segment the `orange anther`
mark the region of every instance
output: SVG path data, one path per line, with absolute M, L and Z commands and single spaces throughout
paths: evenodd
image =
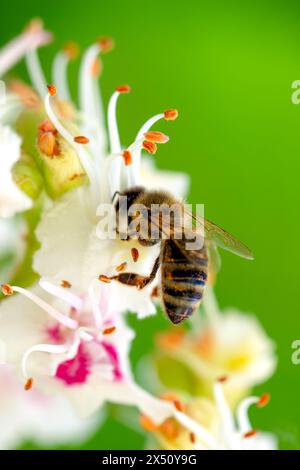
M 48 84 L 47 87 L 49 93 L 52 97 L 56 95 L 57 91 L 57 89 L 55 85 L 53 84 Z
M 118 91 L 120 93 L 127 93 L 131 92 L 131 87 L 128 85 L 120 85 L 122 86 L 118 86 L 116 89 L 116 91 Z
M 165 143 L 169 141 L 169 137 L 161 132 L 157 131 L 149 131 L 144 134 L 145 140 L 150 142 L 157 143 Z
M 152 155 L 156 153 L 157 149 L 157 145 L 155 143 L 148 141 L 145 140 L 143 143 L 143 149 L 150 153 Z
M 89 143 L 89 139 L 87 137 L 79 135 L 74 137 L 74 141 L 79 144 L 87 144 Z
M 108 276 L 104 275 L 99 275 L 98 279 L 102 282 L 109 283 L 111 282 L 111 280 Z
M 175 109 L 169 109 L 164 112 L 164 116 L 165 120 L 173 120 L 177 119 L 178 115 L 178 111 Z
M 2 293 L 6 296 L 9 296 L 13 294 L 13 290 L 11 286 L 8 284 L 3 284 L 1 285 L 1 289 Z
M 121 272 L 125 270 L 127 266 L 127 262 L 125 262 L 121 263 L 118 267 L 117 265 L 116 270 L 118 272 Z
M 126 150 L 124 151 L 123 151 L 122 155 L 124 160 L 125 166 L 128 166 L 132 164 L 132 155 L 130 151 Z
M 70 282 L 66 280 L 62 280 L 61 283 L 61 287 L 66 288 L 71 288 L 71 284 Z
M 32 378 L 28 378 L 28 379 L 25 384 L 24 386 L 24 390 L 27 391 L 28 391 L 32 388 L 33 384 L 33 380 Z
M 257 403 L 257 407 L 261 408 L 265 406 L 269 403 L 270 399 L 270 395 L 269 393 L 265 393 L 263 394 L 262 394 L 258 402 Z
M 137 248 L 133 247 L 132 249 L 131 247 L 131 255 L 134 262 L 137 262 L 139 257 L 139 252 Z
M 244 433 L 243 437 L 245 438 L 249 438 L 255 436 L 257 433 L 257 431 L 253 429 L 254 430 L 247 431 L 249 432 Z
M 109 335 L 113 333 L 116 329 L 116 327 L 114 326 L 110 326 L 112 327 L 109 327 L 105 329 L 102 331 L 103 335 Z
M 114 48 L 114 41 L 112 38 L 108 37 L 101 37 L 100 39 L 99 37 L 98 44 L 99 44 L 101 48 L 101 52 L 105 53 L 108 52 Z

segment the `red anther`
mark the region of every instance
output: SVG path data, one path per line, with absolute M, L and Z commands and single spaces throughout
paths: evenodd
M 66 43 L 63 49 L 65 54 L 66 54 L 69 59 L 72 60 L 76 59 L 79 54 L 79 49 L 78 45 L 74 42 L 69 41 L 71 42 Z
M 41 134 L 38 138 L 38 140 L 37 144 L 39 149 L 41 153 L 46 155 L 50 157 L 53 157 L 55 153 L 56 142 L 55 137 L 52 132 L 46 132 Z
M 121 272 L 124 271 L 127 267 L 127 262 L 125 262 L 121 263 L 118 267 L 117 265 L 116 270 L 117 272 Z
M 189 436 L 190 438 L 191 443 L 194 444 L 196 443 L 196 438 L 195 433 L 191 432 Z
M 2 284 L 1 286 L 1 290 L 3 294 L 3 295 L 8 296 L 12 295 L 13 294 L 13 290 L 11 286 L 8 284 Z
M 124 151 L 123 151 L 122 155 L 124 160 L 125 166 L 128 166 L 132 164 L 132 155 L 130 151 L 126 150 Z
M 61 287 L 66 288 L 71 288 L 71 286 L 72 286 L 70 282 L 66 280 L 62 280 L 61 283 Z
M 255 436 L 257 433 L 257 431 L 253 429 L 254 430 L 247 431 L 249 432 L 244 433 L 243 437 L 245 438 L 249 438 Z
M 165 120 L 169 121 L 170 120 L 176 120 L 178 116 L 179 113 L 178 112 L 176 109 L 170 109 L 165 111 L 164 112 L 164 116 Z
M 270 395 L 269 393 L 265 393 L 263 394 L 262 394 L 258 402 L 257 403 L 257 407 L 261 408 L 264 407 L 269 403 L 270 399 Z
M 99 37 L 98 44 L 99 44 L 101 48 L 101 52 L 105 53 L 108 52 L 114 48 L 114 40 L 110 37 L 101 37 L 100 39 Z
M 53 84 L 48 84 L 47 87 L 49 93 L 53 98 L 57 93 L 57 89 L 55 85 Z
M 116 327 L 114 326 L 110 326 L 112 327 L 109 327 L 105 329 L 102 331 L 103 335 L 109 335 L 113 333 L 116 329 Z
M 165 143 L 169 141 L 169 137 L 161 132 L 157 131 L 149 131 L 151 132 L 147 132 L 144 134 L 145 140 L 150 142 L 157 143 Z
M 120 85 L 122 86 L 118 86 L 116 89 L 116 91 L 118 91 L 120 93 L 127 93 L 131 92 L 131 87 L 128 85 Z
M 228 381 L 228 376 L 225 375 L 223 376 L 218 377 L 217 381 L 220 383 L 224 383 Z
M 98 277 L 99 281 L 107 283 L 110 283 L 111 281 L 111 280 L 108 276 L 104 275 L 101 275 Z
M 27 391 L 28 391 L 32 388 L 33 384 L 33 379 L 31 378 L 29 378 L 26 382 L 24 386 L 24 390 Z
M 137 262 L 139 257 L 139 252 L 137 248 L 133 247 L 132 249 L 131 247 L 131 255 L 134 262 Z
M 87 137 L 83 136 L 75 136 L 74 139 L 75 142 L 79 144 L 87 144 L 89 143 L 89 139 Z
M 155 143 L 148 141 L 145 140 L 143 143 L 143 149 L 150 153 L 150 154 L 154 155 L 156 153 L 157 149 L 157 145 Z

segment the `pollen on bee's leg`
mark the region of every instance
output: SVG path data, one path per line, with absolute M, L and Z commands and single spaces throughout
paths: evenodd
M 47 87 L 49 93 L 53 98 L 57 93 L 57 89 L 55 85 L 53 84 L 48 84 Z
M 171 120 L 176 120 L 178 116 L 178 110 L 174 109 L 170 109 L 165 111 L 164 112 L 164 119 L 168 121 Z
M 137 248 L 133 247 L 132 249 L 131 247 L 131 255 L 134 262 L 137 262 L 139 257 L 139 252 Z
M 253 429 L 254 430 L 251 430 L 243 434 L 243 437 L 246 438 L 250 438 L 256 435 L 257 433 L 257 431 Z
M 157 149 L 157 145 L 153 142 L 152 142 L 145 140 L 142 145 L 143 149 L 150 153 L 150 154 L 154 155 L 156 153 Z
M 111 327 L 106 328 L 102 331 L 103 335 L 109 335 L 115 332 L 116 328 L 115 326 L 111 326 Z
M 87 137 L 79 135 L 80 136 L 75 136 L 74 138 L 74 142 L 78 143 L 79 144 L 87 144 L 89 143 L 89 139 Z
M 270 399 L 270 394 L 268 393 L 264 393 L 264 395 L 263 393 L 257 403 L 257 407 L 261 408 L 266 406 L 269 403 Z
M 61 283 L 61 287 L 66 288 L 71 288 L 72 286 L 70 282 L 66 280 L 62 280 Z
M 12 287 L 8 284 L 2 284 L 1 286 L 1 290 L 3 294 L 3 295 L 8 296 L 12 295 L 14 292 Z
M 27 391 L 31 390 L 33 385 L 33 378 L 28 378 L 28 379 L 24 385 L 24 390 Z
M 145 133 L 144 134 L 145 140 L 154 143 L 158 143 L 162 144 L 167 142 L 169 141 L 169 137 L 161 132 L 157 131 L 150 131 Z
M 121 85 L 116 88 L 116 91 L 120 93 L 127 93 L 131 92 L 131 87 L 128 85 Z
M 128 166 L 132 164 L 132 155 L 130 151 L 126 150 L 124 152 L 123 150 L 122 156 L 126 167 L 127 166 Z
M 108 276 L 104 275 L 99 275 L 98 280 L 99 278 L 99 281 L 106 283 L 110 283 L 111 281 L 111 280 Z
M 127 267 L 127 262 L 125 262 L 121 263 L 118 267 L 117 265 L 116 270 L 117 272 L 121 272 L 124 271 Z
M 114 47 L 114 40 L 110 37 L 102 37 L 98 39 L 98 43 L 101 48 L 101 52 L 106 53 L 113 49 Z

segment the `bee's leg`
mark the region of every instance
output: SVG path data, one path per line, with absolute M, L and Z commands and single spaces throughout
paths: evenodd
M 123 284 L 137 287 L 138 290 L 142 289 L 154 280 L 160 265 L 160 257 L 158 256 L 154 263 L 153 267 L 149 276 L 143 276 L 136 273 L 128 272 L 123 272 L 117 275 L 109 277 L 108 279 L 111 280 L 115 280 Z

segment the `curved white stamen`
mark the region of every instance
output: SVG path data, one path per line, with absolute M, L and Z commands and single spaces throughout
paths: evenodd
M 222 437 L 224 441 L 228 446 L 228 447 L 233 449 L 235 446 L 234 433 L 236 432 L 235 427 L 234 419 L 231 411 L 225 398 L 222 387 L 221 383 L 216 383 L 214 386 L 214 395 L 215 399 L 219 412 L 221 420 L 221 429 Z
M 239 429 L 242 435 L 252 430 L 251 424 L 249 420 L 248 413 L 249 407 L 254 404 L 257 404 L 260 398 L 255 396 L 251 396 L 246 398 L 239 404 L 237 411 L 237 421 Z
M 29 299 L 34 303 L 40 307 L 45 311 L 52 317 L 54 318 L 60 323 L 67 327 L 72 329 L 76 329 L 78 324 L 75 320 L 63 314 L 57 310 L 45 301 L 34 294 L 30 291 L 20 287 L 16 286 L 12 286 L 13 291 L 15 291 L 23 295 Z
M 133 156 L 133 162 L 131 166 L 130 165 L 128 180 L 132 186 L 139 184 L 140 172 L 140 166 L 142 146 L 144 140 L 144 134 L 149 131 L 154 124 L 160 120 L 165 118 L 164 113 L 160 113 L 153 116 L 146 121 L 140 129 L 137 134 L 135 141 L 130 145 L 129 149 L 131 149 Z
M 89 117 L 94 111 L 94 107 L 92 91 L 91 86 L 93 79 L 92 80 L 91 70 L 93 63 L 97 57 L 100 51 L 100 44 L 93 44 L 84 53 L 80 68 L 79 87 L 79 97 L 80 107 L 84 114 Z
M 93 340 L 93 336 L 89 332 L 93 330 L 90 328 L 81 327 L 76 330 L 72 344 L 68 343 L 56 345 L 50 344 L 38 344 L 31 347 L 23 354 L 22 361 L 22 370 L 24 377 L 29 378 L 30 376 L 27 371 L 27 362 L 30 355 L 34 352 L 45 352 L 51 354 L 64 354 L 60 362 L 61 363 L 74 358 L 76 356 L 81 340 L 88 341 Z M 58 365 L 56 363 L 54 369 L 53 367 L 52 375 L 55 375 Z
M 135 140 L 137 140 L 143 137 L 146 132 L 148 132 L 153 125 L 160 120 L 165 118 L 165 117 L 164 113 L 160 113 L 156 115 L 155 115 L 147 120 L 143 125 L 138 132 Z
M 108 129 L 109 135 L 110 149 L 111 153 L 115 154 L 116 153 L 121 153 L 121 146 L 118 129 L 116 114 L 116 109 L 118 98 L 121 93 L 116 90 L 112 95 L 109 102 L 108 109 Z
M 46 82 L 44 74 L 38 57 L 37 49 L 35 48 L 28 51 L 25 57 L 26 59 L 26 63 L 29 75 L 32 83 L 34 87 L 42 99 L 45 94 L 46 88 Z
M 39 285 L 47 292 L 63 300 L 69 304 L 73 307 L 79 311 L 82 307 L 83 302 L 81 298 L 64 288 L 59 286 L 55 285 L 52 283 L 43 278 L 41 278 L 39 282 Z
M 174 416 L 179 422 L 181 424 L 190 431 L 194 433 L 200 441 L 204 442 L 209 448 L 213 449 L 217 449 L 218 447 L 217 441 L 215 439 L 206 429 L 197 422 L 192 419 L 184 413 L 174 410 Z
M 93 169 L 90 156 L 84 149 L 82 145 L 75 142 L 71 134 L 61 123 L 57 117 L 51 106 L 50 99 L 51 97 L 49 93 L 45 96 L 45 106 L 47 114 L 50 120 L 54 126 L 57 130 L 68 143 L 74 148 L 78 155 L 81 163 L 90 180 L 91 188 L 92 192 L 96 198 L 98 194 L 99 188 L 96 177 L 95 172 Z
M 79 90 L 79 95 L 80 107 L 85 118 L 85 121 L 88 120 L 88 124 L 84 123 L 88 132 L 92 132 L 94 136 L 94 139 L 91 143 L 91 147 L 96 146 L 97 159 L 101 158 L 101 156 L 105 148 L 106 142 L 106 138 L 103 108 L 99 84 L 95 76 L 93 76 L 92 71 L 93 65 L 98 56 L 101 51 L 101 47 L 100 44 L 92 44 L 85 52 L 80 67 Z
M 67 353 L 69 348 L 65 345 L 41 344 L 37 344 L 28 349 L 24 354 L 22 358 L 22 372 L 25 378 L 29 378 L 31 374 L 28 374 L 27 367 L 27 362 L 30 355 L 34 352 L 44 352 L 54 354 L 62 354 Z
M 69 56 L 63 51 L 59 51 L 56 55 L 53 62 L 52 73 L 53 79 L 53 83 L 59 84 L 60 93 L 60 97 L 65 101 L 72 102 L 71 96 L 70 95 L 67 77 L 67 70 L 68 64 L 70 60 Z

